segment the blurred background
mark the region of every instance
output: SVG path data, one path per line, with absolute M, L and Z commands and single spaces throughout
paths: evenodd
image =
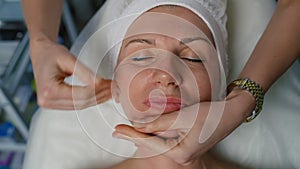
M 23 16 L 21 4 L 21 0 L 0 0 L 0 169 L 21 169 L 24 155 L 31 121 L 35 111 L 38 109 L 36 98 L 35 82 L 33 77 L 33 73 L 30 61 L 29 50 L 29 40 Z M 65 0 L 63 9 L 61 26 L 59 36 L 59 42 L 69 48 L 70 48 L 78 34 L 93 15 L 101 6 L 105 0 Z

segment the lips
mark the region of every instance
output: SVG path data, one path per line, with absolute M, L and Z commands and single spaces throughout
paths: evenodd
M 174 97 L 151 97 L 145 101 L 145 105 L 149 107 L 150 108 L 158 109 L 161 110 L 165 110 L 162 112 L 170 112 L 179 110 L 182 106 L 183 108 L 183 104 L 181 100 L 181 99 Z

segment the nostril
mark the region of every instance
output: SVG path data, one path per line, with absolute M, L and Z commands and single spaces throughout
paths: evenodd
M 176 82 L 169 82 L 168 86 L 169 85 L 176 85 Z
M 171 86 L 177 86 L 177 83 L 172 81 L 173 82 L 169 82 L 157 81 L 156 83 L 160 85 Z
M 175 75 L 173 73 L 169 73 L 162 70 L 154 70 L 152 76 L 153 79 L 156 84 L 166 86 L 166 87 L 169 86 L 178 86 L 178 83 L 177 83 Z

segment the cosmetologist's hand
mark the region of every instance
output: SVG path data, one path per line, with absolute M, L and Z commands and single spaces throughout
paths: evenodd
M 102 79 L 103 78 L 98 77 L 85 66 L 76 60 L 76 58 L 65 47 L 47 39 L 38 39 L 30 42 L 30 50 L 31 57 L 37 89 L 38 104 L 42 107 L 48 108 L 69 110 L 74 109 L 82 109 L 105 101 L 111 98 L 111 81 Z M 72 86 L 64 82 L 65 78 L 72 74 L 75 74 L 80 80 L 86 84 L 86 86 Z
M 158 118 L 150 123 L 144 124 L 134 124 L 134 127 L 126 125 L 118 125 L 113 135 L 118 138 L 128 140 L 134 143 L 138 146 L 143 146 L 155 152 L 161 152 L 166 156 L 179 164 L 184 165 L 191 163 L 210 149 L 229 134 L 241 124 L 242 124 L 252 111 L 255 105 L 255 101 L 252 95 L 246 91 L 235 89 L 227 96 L 226 101 L 214 102 L 201 102 L 198 106 L 194 105 L 186 108 L 183 108 L 181 112 L 178 111 L 162 115 Z M 168 139 L 155 136 L 149 133 L 161 132 L 168 130 L 176 130 L 180 138 L 172 139 Z M 190 112 L 194 106 L 199 107 L 196 118 Z M 183 115 L 178 119 L 180 112 Z

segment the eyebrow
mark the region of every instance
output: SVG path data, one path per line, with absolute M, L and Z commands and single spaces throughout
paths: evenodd
M 145 43 L 150 45 L 155 44 L 155 39 L 150 39 L 142 38 L 139 38 L 131 40 L 125 45 L 125 48 L 131 44 L 134 43 Z
M 207 38 L 201 37 L 194 37 L 190 38 L 184 38 L 180 40 L 180 44 L 182 45 L 186 45 L 186 44 L 196 41 L 203 41 L 209 44 L 211 44 L 211 43 Z M 136 39 L 130 40 L 125 46 L 125 48 L 131 44 L 134 43 L 145 43 L 151 45 L 155 44 L 155 39 L 142 38 L 138 38 Z

